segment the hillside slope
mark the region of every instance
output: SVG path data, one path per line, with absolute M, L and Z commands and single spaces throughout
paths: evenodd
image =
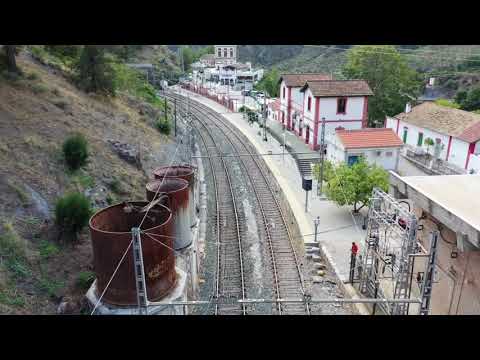
M 0 79 L 0 240 L 0 249 L 8 235 L 19 246 L 26 249 L 26 261 L 16 266 L 6 266 L 8 258 L 0 256 L 0 313 L 55 314 L 60 301 L 68 301 L 71 312 L 78 313 L 84 309 L 85 284 L 78 279 L 88 271 L 92 271 L 92 251 L 87 228 L 82 233 L 76 245 L 57 243 L 58 235 L 54 225 L 53 212 L 56 199 L 65 193 L 74 190 L 83 192 L 90 198 L 93 206 L 98 209 L 110 203 L 128 199 L 144 199 L 144 184 L 153 168 L 167 163 L 167 157 L 176 145 L 171 139 L 160 134 L 153 126 L 154 119 L 161 114 L 150 106 L 125 95 L 110 99 L 84 93 L 63 78 L 59 72 L 36 62 L 26 53 L 19 55 L 18 64 L 26 74 L 26 78 L 13 82 Z M 61 147 L 64 140 L 73 132 L 81 132 L 88 140 L 91 154 L 88 165 L 73 175 L 68 172 L 62 158 Z M 120 158 L 108 140 L 114 140 L 131 145 L 140 152 L 140 165 L 131 164 Z

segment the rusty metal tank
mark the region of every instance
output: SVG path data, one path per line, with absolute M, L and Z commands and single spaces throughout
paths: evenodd
M 189 184 L 189 190 L 190 192 L 189 197 L 190 219 L 192 226 L 196 218 L 195 210 L 194 197 L 194 170 L 192 166 L 168 166 L 159 168 L 153 171 L 154 178 L 160 180 L 164 178 L 178 178 L 186 180 Z
M 131 228 L 139 225 L 145 213 L 139 211 L 149 203 L 145 201 L 133 201 L 114 205 L 100 210 L 91 217 L 89 224 L 93 250 L 94 266 L 97 280 L 95 292 L 98 297 L 102 294 L 106 286 L 132 239 Z M 152 237 L 167 246 L 159 244 L 143 232 L 141 236 L 147 294 L 149 301 L 157 301 L 167 295 L 176 283 L 175 259 L 173 251 L 173 231 L 172 212 L 165 206 L 159 203 L 151 208 L 141 227 L 142 231 L 149 233 Z M 137 304 L 134 264 L 131 246 L 117 272 L 101 300 L 112 305 L 127 306 Z
M 147 183 L 146 188 L 147 201 L 151 201 L 155 198 L 161 198 L 163 194 L 168 196 L 168 203 L 163 201 L 163 204 L 169 207 L 172 212 L 174 228 L 173 232 L 175 237 L 174 242 L 174 249 L 179 250 L 189 246 L 192 242 L 192 235 L 190 227 L 191 223 L 190 216 L 189 198 L 190 194 L 189 188 L 189 184 L 186 180 L 178 178 L 165 178 L 161 180 L 157 180 Z

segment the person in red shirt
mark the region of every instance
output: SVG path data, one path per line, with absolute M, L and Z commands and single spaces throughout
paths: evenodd
M 352 245 L 351 250 L 352 254 L 356 256 L 358 252 L 358 247 L 355 242 L 352 242 Z

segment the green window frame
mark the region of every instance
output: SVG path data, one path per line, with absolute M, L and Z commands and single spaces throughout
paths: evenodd
M 408 129 L 407 127 L 404 127 L 403 136 L 403 142 L 406 143 L 407 139 Z
M 417 146 L 422 146 L 423 142 L 423 134 L 424 136 L 423 132 L 419 132 L 418 137 Z

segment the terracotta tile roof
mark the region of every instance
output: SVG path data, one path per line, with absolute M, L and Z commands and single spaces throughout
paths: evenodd
M 455 137 L 470 143 L 480 140 L 480 114 L 447 107 L 436 104 L 432 102 L 426 102 L 414 107 L 413 107 L 409 113 L 402 112 L 394 117 L 413 125 L 425 128 Z
M 301 87 L 309 80 L 331 80 L 332 78 L 330 75 L 318 73 L 301 73 L 303 74 L 297 73 L 299 74 L 281 74 L 279 81 L 279 85 L 284 80 L 287 87 Z
M 397 147 L 404 145 L 402 141 L 391 128 L 366 128 L 366 129 L 350 130 L 337 130 L 336 133 L 338 137 L 343 144 L 345 149 L 374 148 Z
M 281 101 L 278 97 L 277 99 L 276 99 L 272 102 L 270 102 L 267 106 L 271 108 L 274 111 L 278 111 L 280 109 Z
M 304 91 L 309 87 L 315 97 L 324 97 L 347 96 L 370 96 L 374 94 L 365 80 L 336 80 L 322 81 L 308 80 L 304 85 L 300 91 Z

